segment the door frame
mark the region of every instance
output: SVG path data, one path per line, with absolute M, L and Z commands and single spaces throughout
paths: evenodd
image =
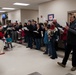
M 76 13 L 76 10 L 72 10 L 74 11 L 68 11 L 67 14 L 68 15 L 67 18 L 67 22 L 70 23 L 69 18 L 69 16 L 74 15 L 73 13 Z

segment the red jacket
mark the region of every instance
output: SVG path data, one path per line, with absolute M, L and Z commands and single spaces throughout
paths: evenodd
M 65 41 L 67 40 L 67 32 L 68 32 L 65 28 L 64 31 L 62 35 L 62 40 Z
M 3 37 L 3 34 L 0 30 L 0 39 L 4 38 Z
M 55 25 L 53 25 L 49 28 L 52 30 L 56 29 L 55 28 Z
M 26 36 L 25 35 L 24 31 L 22 29 L 22 37 Z

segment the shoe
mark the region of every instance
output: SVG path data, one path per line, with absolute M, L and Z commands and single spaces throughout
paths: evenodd
M 54 57 L 57 59 L 59 57 Z
M 50 57 L 52 59 L 56 59 L 54 57 Z
M 13 48 L 12 46 L 11 48 Z
M 45 52 L 44 52 L 43 54 L 49 54 Z
M 41 49 L 37 49 L 35 50 L 39 50 Z
M 50 54 L 47 56 L 52 56 Z
M 29 48 L 27 45 L 26 48 Z
M 66 66 L 63 64 L 59 62 L 57 62 L 58 66 L 59 64 L 60 66 L 65 68 Z
M 30 49 L 33 49 L 31 46 Z
M 6 54 L 4 52 L 2 53 L 0 53 L 0 55 Z
M 36 50 L 40 50 L 41 49 L 35 48 Z
M 72 67 L 71 70 L 71 71 L 75 71 L 76 69 L 76 67 Z

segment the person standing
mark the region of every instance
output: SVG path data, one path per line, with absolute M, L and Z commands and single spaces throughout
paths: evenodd
M 33 31 L 36 31 L 37 29 L 37 25 L 33 19 L 32 21 Z M 33 32 L 33 40 L 34 46 L 36 44 L 35 39 L 35 34 Z
M 35 36 L 36 48 L 38 50 L 40 50 L 41 46 L 41 31 L 40 24 L 37 24 L 37 31 L 35 32 Z
M 0 55 L 1 55 L 5 54 L 3 50 L 4 48 L 4 44 L 2 39 L 3 37 L 3 35 L 1 27 L 0 28 Z
M 33 45 L 32 46 L 33 42 L 33 27 L 30 20 L 29 19 L 27 27 L 28 31 L 27 35 L 28 33 L 28 47 L 32 49 Z
M 48 36 L 47 29 L 48 31 L 47 25 L 46 23 L 44 27 L 45 29 L 44 40 L 44 42 L 46 49 L 44 53 L 42 54 L 48 54 Z
M 21 28 L 23 27 L 21 21 L 19 24 L 19 29 L 23 29 Z
M 50 30 L 51 28 L 51 35 L 50 33 L 51 38 L 50 36 L 51 48 L 51 57 L 49 58 L 53 59 L 56 59 L 57 58 L 56 47 L 55 49 L 55 44 L 57 37 L 57 31 L 58 31 L 54 24 L 52 24 Z
M 27 28 L 27 23 L 24 23 L 24 28 L 23 26 L 24 32 L 24 43 L 27 43 L 28 42 L 27 31 L 25 28 Z
M 70 21 L 70 26 L 67 26 L 64 28 L 68 30 L 67 41 L 67 47 L 66 45 L 65 55 L 62 62 L 57 62 L 58 64 L 59 65 L 63 67 L 66 67 L 67 62 L 70 54 L 71 52 L 71 50 L 73 50 L 72 57 L 72 64 L 73 68 L 72 66 L 71 71 L 75 71 L 76 69 L 76 21 L 75 16 L 71 16 L 70 19 L 71 23 Z
M 57 32 L 57 38 L 55 42 L 55 48 L 57 52 L 58 50 L 58 42 L 60 38 L 60 29 L 59 28 L 63 29 L 63 27 L 56 21 L 58 20 L 54 18 L 52 23 L 54 24 L 58 31 Z
M 51 45 L 50 38 L 49 34 L 50 36 L 50 31 L 47 25 L 47 23 L 44 24 L 45 31 L 44 38 L 44 42 L 46 49 L 44 53 L 42 54 L 49 54 L 47 55 L 51 56 L 51 48 L 52 50 Z

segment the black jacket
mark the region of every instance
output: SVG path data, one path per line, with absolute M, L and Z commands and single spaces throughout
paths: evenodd
M 22 25 L 19 25 L 19 29 L 22 29 Z
M 33 27 L 30 23 L 30 25 L 27 25 L 27 29 L 30 31 L 27 31 L 27 36 L 29 37 L 33 37 Z
M 35 31 L 37 30 L 37 25 L 33 25 L 33 31 Z M 33 38 L 35 38 L 35 33 L 33 32 Z
M 37 32 L 39 33 L 34 32 L 34 35 L 36 39 L 41 39 L 41 29 L 38 29 Z
M 67 43 L 72 45 L 76 45 L 76 20 L 72 22 L 69 27 L 71 28 L 68 30 Z

